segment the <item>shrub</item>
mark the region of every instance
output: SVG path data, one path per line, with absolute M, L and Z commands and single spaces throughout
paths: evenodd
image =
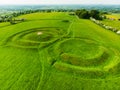
M 69 20 L 62 20 L 62 22 L 69 22 Z

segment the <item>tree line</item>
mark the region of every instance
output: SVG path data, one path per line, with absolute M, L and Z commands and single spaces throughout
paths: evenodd
M 92 17 L 99 20 L 102 19 L 101 16 L 100 12 L 97 10 L 93 10 L 89 11 L 84 9 L 78 10 L 68 9 L 70 10 L 64 9 L 42 9 L 44 10 L 40 9 L 36 9 L 38 10 L 27 10 L 14 12 L 8 15 L 0 15 L 0 22 L 10 22 L 12 24 L 16 24 L 14 23 L 25 21 L 25 19 L 24 18 L 20 19 L 18 19 L 20 20 L 13 18 L 21 15 L 28 14 L 38 12 L 45 12 L 49 13 L 54 12 L 75 12 L 75 13 L 79 18 L 90 19 L 88 18 Z
M 13 18 L 21 15 L 33 13 L 38 12 L 38 10 L 23 10 L 25 11 L 20 11 L 14 12 L 10 14 L 6 15 L 0 15 L 0 22 L 12 22 L 16 19 L 13 19 Z M 21 19 L 22 22 L 24 20 L 22 19 Z M 21 20 L 16 20 L 16 21 L 20 21 Z
M 0 22 L 11 22 L 9 23 L 14 24 L 19 21 L 20 22 L 21 21 L 25 21 L 25 19 L 23 19 L 23 18 L 18 20 L 17 18 L 17 20 L 13 17 L 17 17 L 21 15 L 33 13 L 38 12 L 48 12 L 46 13 L 55 12 L 70 12 L 74 10 L 59 9 L 54 10 L 56 9 L 37 9 L 35 10 L 26 10 L 14 12 L 10 14 L 6 15 L 0 15 Z
M 97 10 L 91 10 L 89 11 L 85 9 L 80 9 L 82 10 L 76 10 L 75 13 L 79 18 L 88 19 L 91 17 L 94 18 L 98 20 L 102 20 L 101 13 Z

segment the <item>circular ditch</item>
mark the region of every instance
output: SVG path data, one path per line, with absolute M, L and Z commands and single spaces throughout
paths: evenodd
M 55 48 L 53 53 L 55 54 L 54 60 L 52 61 L 51 62 L 53 66 L 54 67 L 59 70 L 66 72 L 79 74 L 81 77 L 86 78 L 107 78 L 111 76 L 118 76 L 119 68 L 120 60 L 119 56 L 120 54 L 118 50 L 112 48 L 108 48 L 104 46 L 97 43 L 96 41 L 87 39 L 74 38 L 74 39 L 69 38 L 69 39 L 64 40 L 58 43 L 56 47 Z
M 57 39 L 62 37 L 62 33 L 63 34 L 61 29 L 57 28 L 38 28 L 36 29 L 32 29 L 23 31 L 16 33 L 8 38 L 6 41 L 6 43 L 9 47 L 10 46 L 25 48 L 35 48 L 47 46 L 47 45 L 52 43 L 56 41 Z

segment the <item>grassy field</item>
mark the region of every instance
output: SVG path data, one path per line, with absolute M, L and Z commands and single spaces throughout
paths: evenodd
M 106 24 L 104 25 L 112 26 L 112 27 L 120 30 L 120 21 L 116 20 L 112 20 L 114 21 L 106 19 L 105 19 L 101 21 L 103 22 L 102 23 Z
M 25 18 L 27 21 L 17 24 L 11 25 L 7 23 L 1 23 L 0 26 L 0 90 L 119 90 L 120 88 L 120 36 L 110 31 L 106 30 L 89 20 L 82 19 L 78 19 L 76 16 L 72 16 L 67 13 L 62 13 L 55 12 L 51 13 L 36 13 L 23 15 L 16 18 Z
M 2 22 L 4 23 L 0 23 L 0 28 L 5 27 L 10 25 L 10 23 L 8 22 Z
M 102 23 L 108 26 L 110 26 L 119 30 L 120 30 L 120 21 L 118 19 L 120 18 L 120 14 L 113 14 L 109 15 L 106 15 L 107 18 L 110 18 L 108 19 L 106 19 L 102 20 Z M 115 20 L 110 20 L 113 19 Z
M 118 14 L 109 14 L 111 15 L 107 14 L 109 15 L 104 15 L 108 18 L 111 18 L 112 20 L 112 18 L 116 20 L 118 20 L 120 17 L 120 15 Z

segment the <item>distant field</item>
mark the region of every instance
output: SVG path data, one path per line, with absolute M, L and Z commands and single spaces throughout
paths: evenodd
M 102 20 L 102 24 L 103 22 L 104 24 L 112 27 L 120 30 L 120 21 L 118 19 L 120 18 L 120 14 L 113 14 L 109 15 L 105 15 L 108 16 L 106 17 L 110 19 L 106 19 Z M 111 19 L 116 19 L 114 20 Z
M 116 20 L 113 21 L 105 19 L 106 20 L 102 20 L 102 22 L 106 25 L 111 26 L 120 30 L 120 21 L 116 21 Z
M 28 14 L 17 17 L 18 18 L 23 18 L 29 20 L 50 20 L 48 19 L 56 20 L 54 19 L 60 20 L 58 19 L 63 20 L 61 19 L 65 20 L 63 19 L 69 19 L 70 20 L 76 17 L 71 16 L 67 13 L 61 13 L 63 12 L 56 13 L 58 12 L 54 12 L 52 13 L 38 13 Z
M 120 14 L 109 14 L 111 15 L 106 15 L 107 18 L 111 18 L 112 20 L 112 18 L 116 20 L 120 19 Z
M 0 81 L 0 90 L 119 90 L 120 88 L 120 36 L 110 31 L 106 30 L 92 22 L 93 21 L 83 19 L 79 19 L 75 16 L 68 15 L 70 13 L 64 13 L 55 12 L 51 13 L 36 13 L 24 15 L 15 18 L 26 18 L 25 22 L 20 23 L 12 25 L 8 23 L 0 23 Z

